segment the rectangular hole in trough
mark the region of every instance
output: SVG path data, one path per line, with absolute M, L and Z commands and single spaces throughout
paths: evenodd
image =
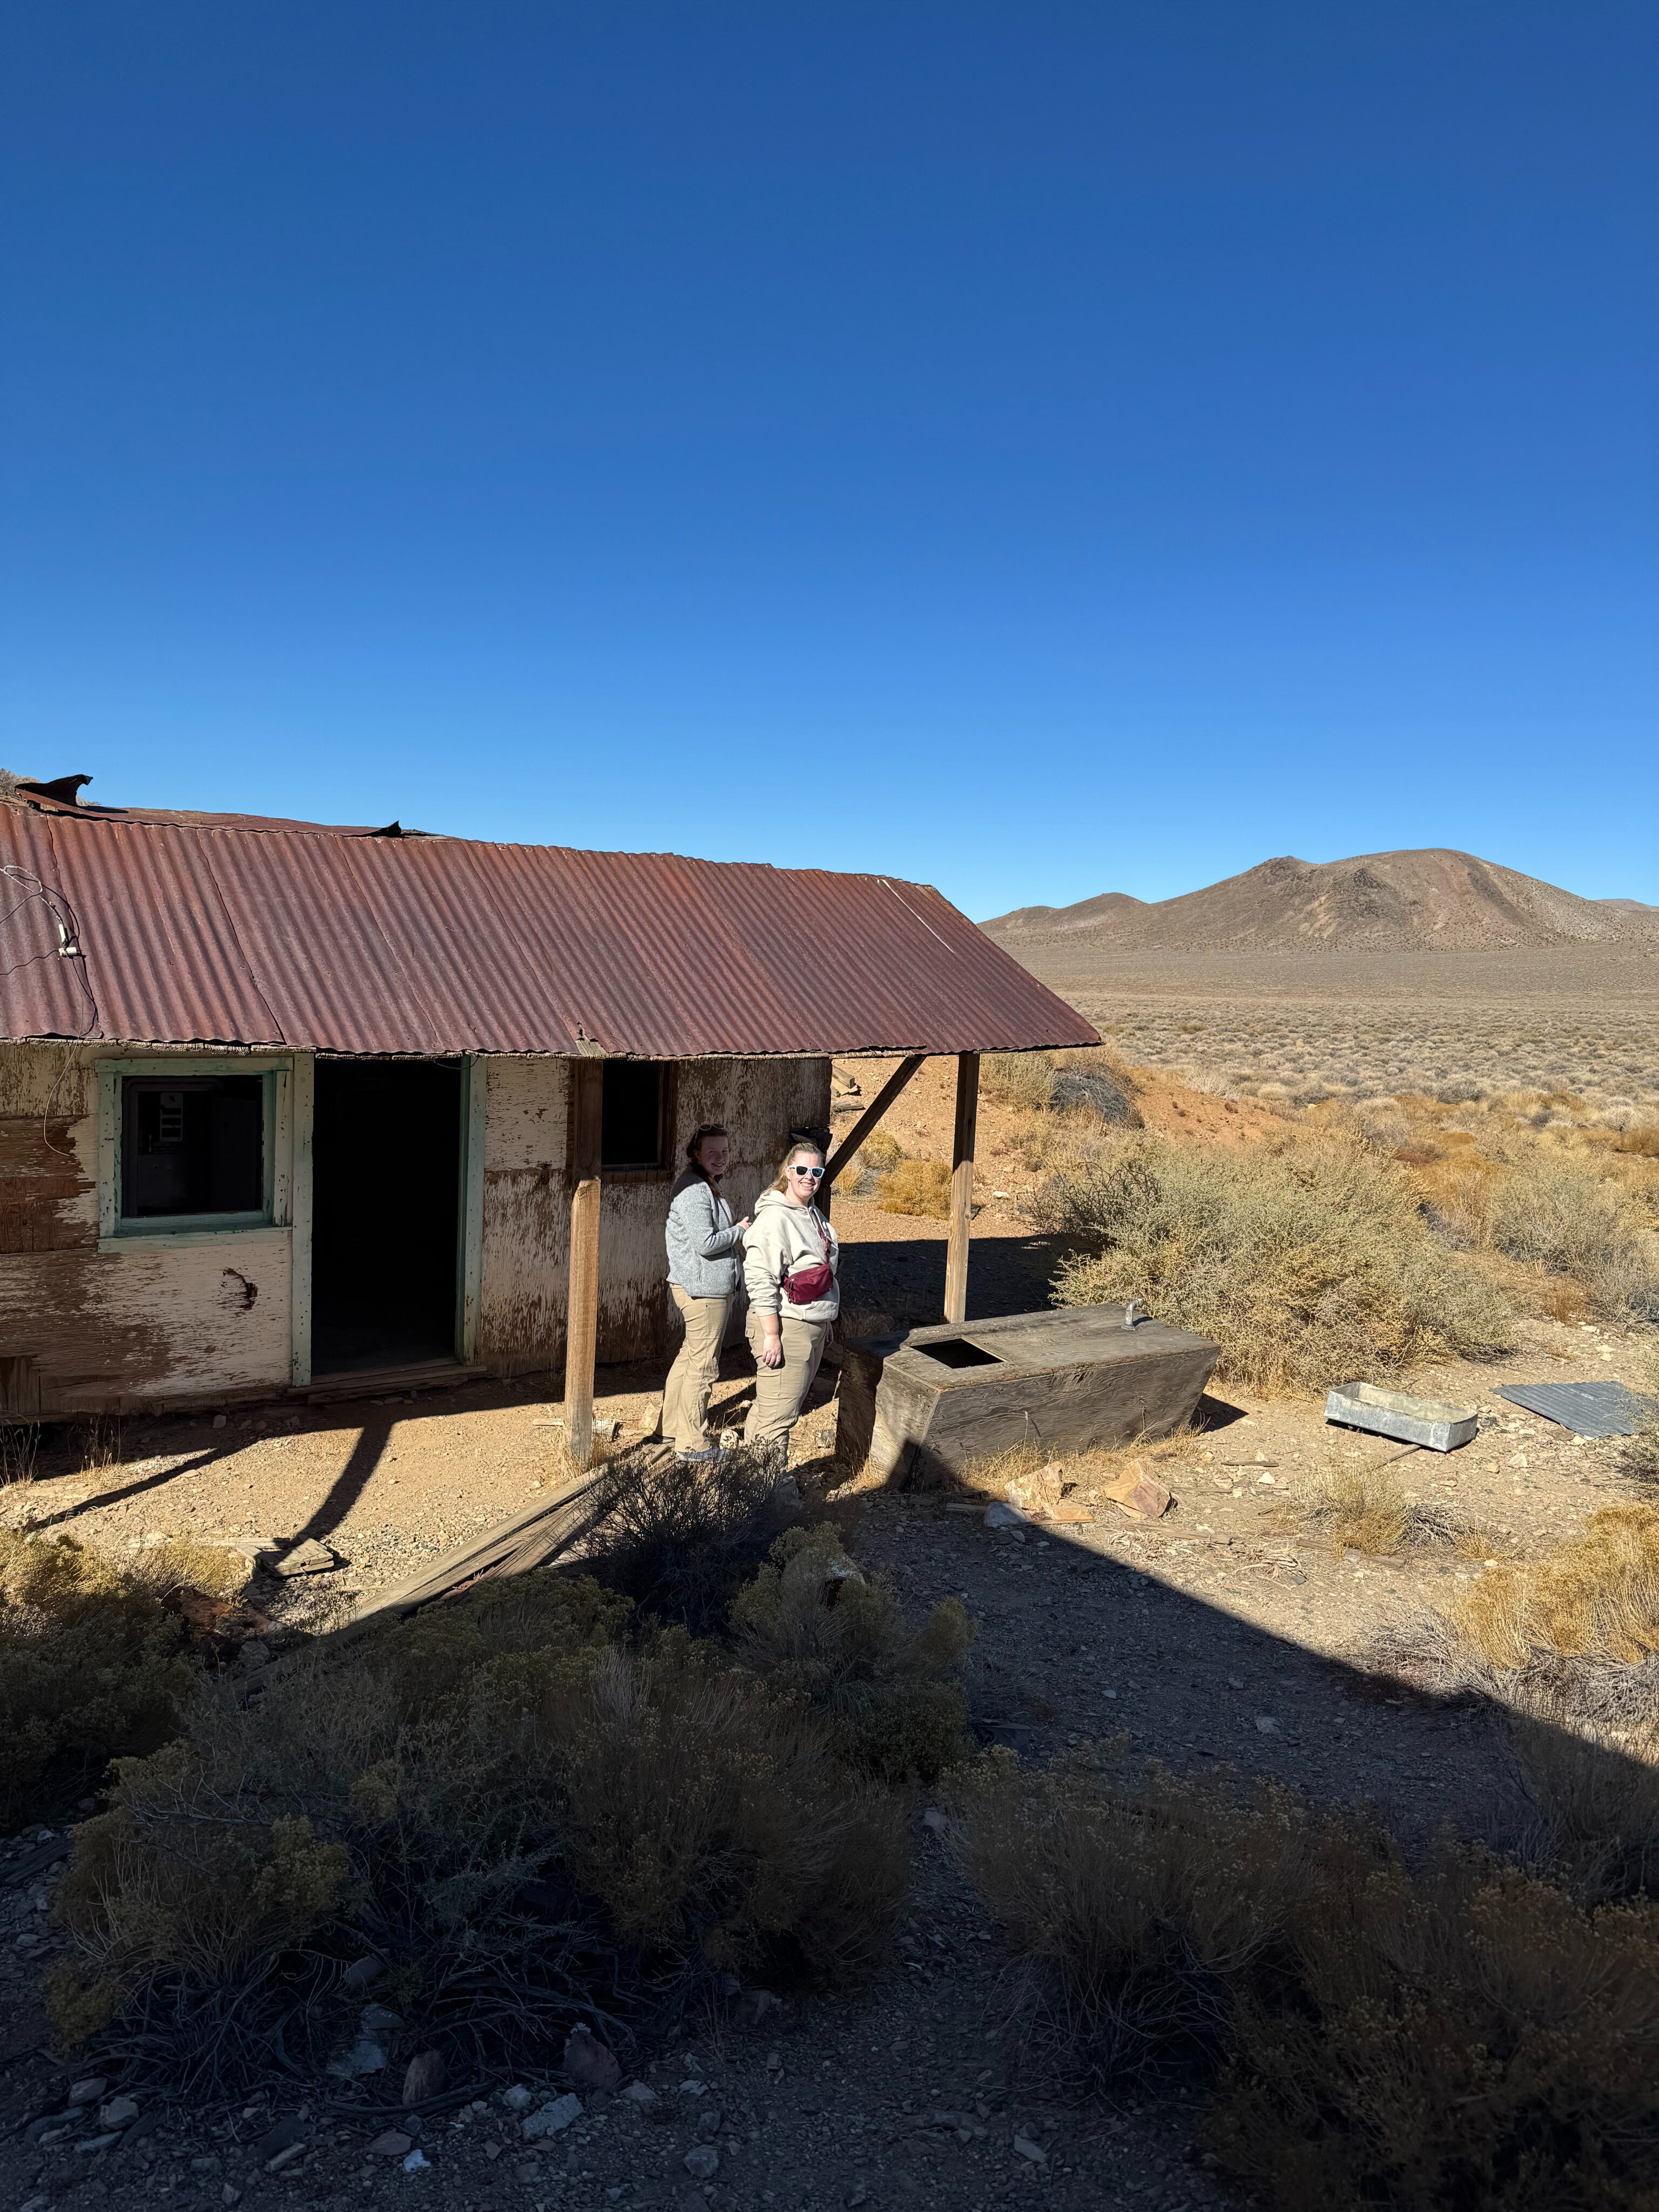
M 1001 1363 L 997 1356 L 959 1338 L 913 1347 L 924 1356 L 951 1369 L 963 1369 Z

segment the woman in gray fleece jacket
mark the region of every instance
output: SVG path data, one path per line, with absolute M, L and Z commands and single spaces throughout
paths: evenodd
M 749 1218 L 735 1222 L 718 1186 L 730 1159 L 728 1132 L 720 1124 L 702 1124 L 694 1133 L 685 1150 L 689 1164 L 673 1186 L 665 1231 L 670 1292 L 685 1322 L 684 1340 L 666 1379 L 660 1426 L 682 1461 L 707 1462 L 716 1457 L 716 1447 L 706 1431 L 708 1405 L 731 1307 L 741 1279 L 740 1248 Z
M 744 1241 L 744 1273 L 750 1304 L 746 1331 L 757 1363 L 756 1396 L 744 1431 L 745 1443 L 787 1465 L 789 1436 L 817 1370 L 838 1309 L 838 1242 L 834 1230 L 815 1205 L 816 1194 L 823 1173 L 823 1152 L 813 1143 L 798 1143 L 787 1154 L 776 1182 L 757 1200 L 753 1226 Z

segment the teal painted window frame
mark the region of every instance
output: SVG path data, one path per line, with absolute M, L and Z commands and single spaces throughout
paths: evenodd
M 264 1230 L 288 1231 L 291 1211 L 293 1136 L 293 1058 L 161 1054 L 154 1057 L 98 1060 L 100 1248 L 132 1249 L 160 1243 L 196 1242 Z M 263 1206 L 238 1212 L 151 1217 L 124 1217 L 121 1212 L 122 1084 L 127 1077 L 175 1074 L 184 1079 L 230 1074 L 264 1078 L 262 1144 L 264 1185 Z

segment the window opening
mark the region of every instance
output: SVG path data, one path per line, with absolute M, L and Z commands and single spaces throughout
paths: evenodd
M 601 1166 L 614 1168 L 659 1168 L 665 1164 L 666 1064 L 661 1062 L 608 1059 L 604 1065 L 601 1126 Z
M 123 1080 L 121 1217 L 129 1219 L 264 1213 L 265 1203 L 265 1079 L 262 1076 L 196 1079 L 130 1077 Z

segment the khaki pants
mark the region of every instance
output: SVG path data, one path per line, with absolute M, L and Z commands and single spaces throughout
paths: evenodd
M 670 1291 L 686 1324 L 684 1340 L 666 1378 L 660 1423 L 662 1435 L 680 1452 L 702 1451 L 712 1446 L 706 1427 L 709 1395 L 718 1373 L 719 1358 L 732 1302 L 730 1297 L 693 1297 L 677 1284 L 670 1284 Z
M 757 1362 L 755 1400 L 744 1428 L 744 1442 L 751 1446 L 789 1437 L 817 1370 L 830 1334 L 830 1322 L 807 1322 L 785 1312 L 780 1316 L 783 1364 L 775 1369 L 762 1364 L 759 1357 L 764 1337 L 762 1316 L 751 1310 L 748 1317 L 746 1335 Z

